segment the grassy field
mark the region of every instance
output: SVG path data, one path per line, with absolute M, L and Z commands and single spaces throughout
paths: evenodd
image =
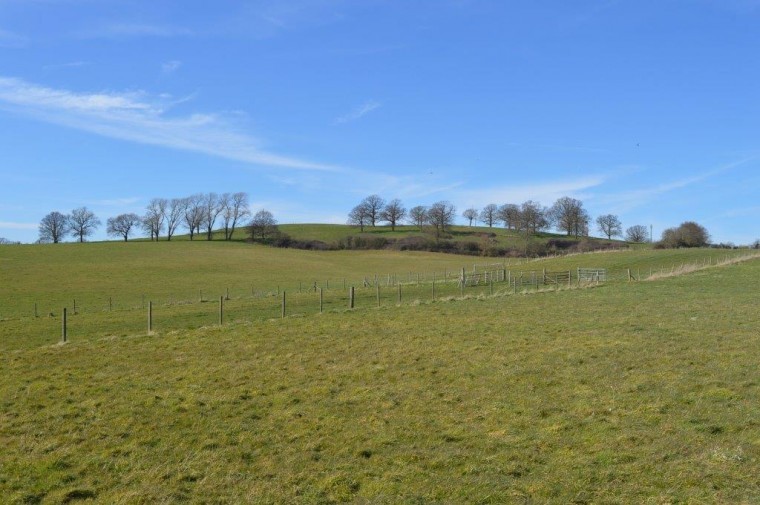
M 399 293 L 396 284 L 401 284 L 402 304 L 437 299 L 486 296 L 495 293 L 515 292 L 546 287 L 529 285 L 518 289 L 500 281 L 489 287 L 481 275 L 478 285 L 460 289 L 457 280 L 463 267 L 469 276 L 491 270 L 497 280 L 506 274 L 513 279 L 523 275 L 526 284 L 546 271 L 574 271 L 580 267 L 607 268 L 611 282 L 627 280 L 628 268 L 636 278 L 646 278 L 650 273 L 679 268 L 682 264 L 712 262 L 747 251 L 723 252 L 709 250 L 625 251 L 577 255 L 531 261 L 513 259 L 509 261 L 445 254 L 381 251 L 304 251 L 272 248 L 235 242 L 181 242 L 159 243 L 139 242 L 0 247 L 0 275 L 4 281 L 0 289 L 0 351 L 50 344 L 60 339 L 61 314 L 64 306 L 68 309 L 69 338 L 76 339 L 131 335 L 146 331 L 147 305 L 153 301 L 155 329 L 192 329 L 218 323 L 219 296 L 225 295 L 225 322 L 237 322 L 273 319 L 281 316 L 281 292 L 287 292 L 287 316 L 318 314 L 320 306 L 315 286 L 323 289 L 323 311 L 342 311 L 348 306 L 348 286 L 356 286 L 356 306 L 362 308 L 380 306 L 397 305 Z M 374 288 L 375 276 L 382 288 Z M 433 279 L 438 280 L 433 291 L 431 284 Z
M 170 244 L 96 244 L 0 248 L 0 311 L 0 495 L 2 503 L 163 503 L 301 503 L 758 503 L 760 499 L 760 382 L 757 352 L 760 336 L 756 283 L 760 275 L 760 259 L 649 282 L 611 282 L 594 287 L 514 295 L 498 287 L 494 296 L 482 285 L 462 300 L 444 293 L 430 303 L 428 285 L 396 306 L 392 290 L 377 309 L 369 288 L 353 312 L 341 304 L 319 315 L 312 302 L 295 315 L 280 320 L 276 298 L 271 313 L 252 319 L 248 311 L 255 298 L 233 297 L 229 324 L 216 327 L 214 303 L 175 303 L 154 335 L 145 335 L 144 311 L 126 307 L 110 313 L 102 309 L 102 297 L 114 292 L 164 294 L 213 285 L 216 295 L 226 286 L 288 284 L 291 290 L 304 277 L 360 278 L 375 274 L 483 268 L 490 260 L 439 254 L 288 251 L 238 244 L 177 242 Z M 509 265 L 511 271 L 589 267 L 639 271 L 673 270 L 727 253 L 707 250 L 598 253 Z M 74 291 L 82 292 L 83 313 L 72 318 L 72 340 L 57 345 L 59 318 L 29 317 L 28 303 L 37 298 L 58 304 Z

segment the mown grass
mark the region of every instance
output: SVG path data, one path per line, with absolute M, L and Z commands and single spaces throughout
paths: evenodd
M 612 283 L 591 289 L 366 309 L 195 329 L 88 339 L 0 353 L 0 496 L 9 503 L 56 503 L 87 499 L 102 503 L 237 502 L 268 503 L 433 503 L 757 503 L 760 499 L 760 381 L 757 376 L 760 329 L 755 285 L 760 273 L 758 260 L 647 283 Z

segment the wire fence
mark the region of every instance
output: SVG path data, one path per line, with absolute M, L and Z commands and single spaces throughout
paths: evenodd
M 682 274 L 713 266 L 739 262 L 760 256 L 756 254 L 710 259 L 658 268 L 611 270 L 596 268 L 512 270 L 504 263 L 473 264 L 471 268 L 438 272 L 409 272 L 402 274 L 373 275 L 353 280 L 335 279 L 284 284 L 260 290 L 254 286 L 225 288 L 222 292 L 200 289 L 194 295 L 181 298 L 143 295 L 138 299 L 121 300 L 112 298 L 84 303 L 75 299 L 63 309 L 41 312 L 37 303 L 30 315 L 3 320 L 5 339 L 33 345 L 80 338 L 114 337 L 200 328 L 210 326 L 311 316 L 323 313 L 418 304 L 424 302 L 513 295 L 577 288 L 607 283 L 644 281 Z

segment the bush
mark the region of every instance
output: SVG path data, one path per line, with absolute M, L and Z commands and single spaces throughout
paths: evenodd
M 695 222 L 688 221 L 681 224 L 679 227 L 666 229 L 663 233 L 661 239 L 660 244 L 662 248 L 697 247 L 703 247 L 709 244 L 710 237 L 706 229 L 702 226 Z

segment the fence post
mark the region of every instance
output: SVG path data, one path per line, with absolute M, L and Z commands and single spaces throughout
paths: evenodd
M 148 335 L 152 334 L 153 330 L 153 306 L 152 301 L 149 301 L 148 308 Z
M 355 305 L 355 290 L 354 286 L 351 286 L 349 292 L 349 309 L 353 309 Z
M 376 292 L 377 306 L 379 307 L 381 306 L 380 299 L 380 288 L 379 283 L 376 283 Z
M 631 282 L 632 278 L 631 277 L 631 271 L 629 267 L 627 270 L 628 280 L 628 282 Z
M 223 325 L 223 317 L 224 297 L 220 295 L 219 304 L 219 326 Z
M 323 288 L 320 287 L 319 290 L 319 306 L 320 314 L 323 313 Z
M 73 314 L 77 314 L 76 305 L 76 301 L 74 298 L 73 303 Z
M 282 292 L 281 307 L 281 318 L 285 318 L 286 312 L 286 295 L 285 291 Z
M 38 305 L 36 301 L 34 304 L 34 317 L 37 318 L 38 316 Z
M 432 284 L 432 299 L 434 302 L 436 298 L 435 287 L 435 277 L 433 277 Z
M 112 298 L 113 297 L 109 296 L 109 312 L 113 311 L 112 310 Z
M 67 309 L 63 307 L 62 316 L 62 340 L 65 344 L 67 341 Z
M 230 300 L 229 293 L 229 288 L 226 288 L 225 300 Z

